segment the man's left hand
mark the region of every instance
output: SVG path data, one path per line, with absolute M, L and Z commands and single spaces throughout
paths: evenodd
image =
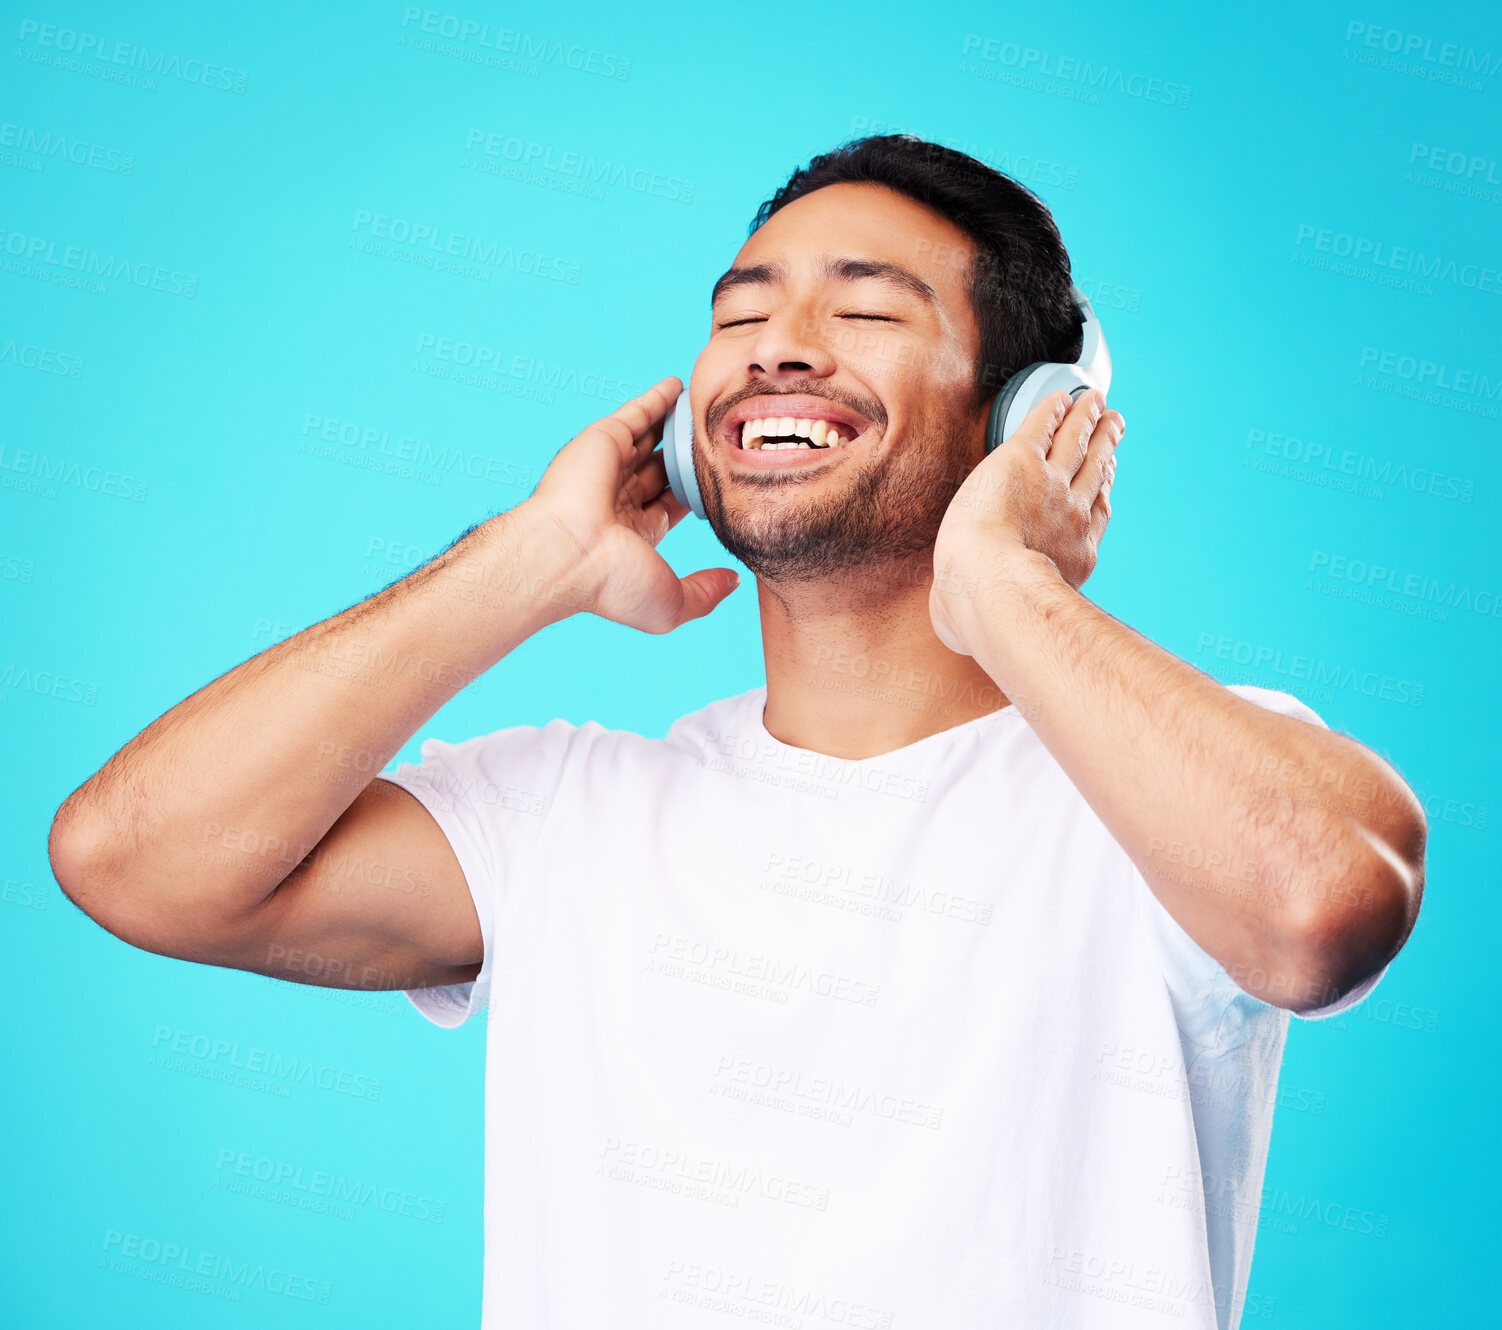
M 1126 426 L 1120 413 L 1106 409 L 1104 394 L 1091 388 L 1074 401 L 1063 391 L 1052 394 L 1031 411 L 1017 430 L 975 468 L 960 487 L 947 510 L 936 539 L 930 613 L 937 636 L 952 650 L 969 656 L 965 632 L 977 598 L 962 591 L 1004 577 L 1010 561 L 1043 556 L 1072 588 L 1078 589 L 1094 570 L 1098 547 L 1111 514 L 1109 496 L 1115 472 L 1115 451 Z

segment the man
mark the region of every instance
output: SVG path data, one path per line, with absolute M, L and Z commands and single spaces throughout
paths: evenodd
M 677 577 L 654 548 L 686 511 L 667 489 L 658 441 L 680 383 L 668 378 L 565 445 L 526 502 L 478 526 L 404 581 L 258 655 L 183 701 L 125 747 L 60 809 L 49 845 L 58 881 L 91 916 L 126 941 L 162 954 L 337 987 L 403 988 L 430 1020 L 453 1027 L 487 1004 L 485 1326 L 722 1326 L 728 1319 L 852 1327 L 1236 1326 L 1241 1314 L 1288 1019 L 1341 1011 L 1368 993 L 1412 929 L 1421 897 L 1426 824 L 1418 800 L 1388 765 L 1284 692 L 1221 685 L 1125 627 L 1078 593 L 1097 560 L 1124 422 L 1095 392 L 1052 395 L 991 455 L 983 446 L 988 404 L 1013 370 L 1080 351 L 1067 256 L 1043 204 L 981 163 L 904 135 L 860 140 L 814 161 L 771 200 L 714 293 L 711 334 L 687 385 L 697 431 L 696 472 L 714 532 L 757 576 L 767 684 L 680 718 L 663 741 L 565 720 L 422 746 L 422 763 L 371 779 L 452 693 L 542 628 L 582 610 L 655 634 L 709 613 L 735 586 L 728 568 Z

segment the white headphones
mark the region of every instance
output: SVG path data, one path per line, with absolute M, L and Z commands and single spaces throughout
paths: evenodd
M 987 454 L 1013 434 L 1029 412 L 1050 393 L 1067 389 L 1074 398 L 1090 388 L 1108 391 L 1111 376 L 1111 359 L 1103 333 L 1090 303 L 1078 287 L 1070 287 L 1084 320 L 1080 357 L 1076 363 L 1037 362 L 1011 375 L 996 395 L 988 418 L 986 444 Z M 693 461 L 694 436 L 693 417 L 686 378 L 685 387 L 665 421 L 662 448 L 669 484 L 674 497 L 702 519 L 705 514 Z

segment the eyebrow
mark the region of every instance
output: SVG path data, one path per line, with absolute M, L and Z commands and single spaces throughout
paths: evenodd
M 822 280 L 855 281 L 865 279 L 875 279 L 935 306 L 940 303 L 933 288 L 917 274 L 894 263 L 878 260 L 825 257 L 817 267 L 816 276 Z M 779 260 L 728 270 L 715 282 L 711 296 L 711 309 L 715 308 L 723 296 L 733 289 L 744 286 L 784 284 L 787 279 L 787 265 Z

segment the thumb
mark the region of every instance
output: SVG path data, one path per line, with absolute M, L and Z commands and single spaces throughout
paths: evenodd
M 683 596 L 683 603 L 675 625 L 707 615 L 740 584 L 739 574 L 728 568 L 702 569 L 680 579 Z

